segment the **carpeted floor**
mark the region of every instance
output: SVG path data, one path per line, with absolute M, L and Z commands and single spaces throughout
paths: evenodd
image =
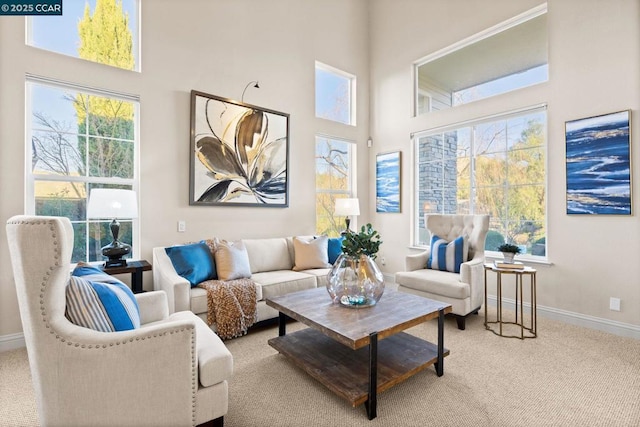
M 445 345 L 452 353 L 444 362 L 445 376 L 437 377 L 432 367 L 378 396 L 378 418 L 369 421 L 363 406 L 353 408 L 293 365 L 267 345 L 266 341 L 277 334 L 277 326 L 254 330 L 246 336 L 226 342 L 233 355 L 235 372 L 230 385 L 230 408 L 225 420 L 226 427 L 277 426 L 305 427 L 324 426 L 421 426 L 430 425 L 455 426 L 640 426 L 640 341 L 582 328 L 542 318 L 538 320 L 539 338 L 524 341 L 499 337 L 483 329 L 483 311 L 469 318 L 465 332 L 457 330 L 454 318 L 445 321 Z M 25 349 L 0 353 L 0 426 L 38 426 Z M 437 335 L 436 321 L 409 329 L 409 333 L 434 341 Z M 305 326 L 293 322 L 287 329 L 292 331 Z

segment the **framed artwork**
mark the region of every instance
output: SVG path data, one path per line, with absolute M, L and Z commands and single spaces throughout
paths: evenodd
M 190 205 L 288 207 L 289 114 L 238 102 L 196 91 L 191 91 L 191 112 Z
M 383 213 L 401 213 L 401 202 L 400 198 L 401 192 L 401 151 L 395 151 L 397 152 L 383 153 L 376 155 L 376 212 Z
M 566 142 L 567 214 L 596 214 L 631 215 L 630 117 L 630 111 L 626 110 L 608 114 L 565 122 Z

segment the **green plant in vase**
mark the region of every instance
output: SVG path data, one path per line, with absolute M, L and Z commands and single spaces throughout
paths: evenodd
M 513 244 L 507 243 L 506 243 L 499 245 L 498 250 L 503 253 L 504 258 L 504 262 L 509 263 L 513 263 L 515 255 L 521 252 L 520 248 L 517 246 Z
M 327 289 L 334 303 L 339 303 L 345 306 L 356 308 L 372 306 L 378 302 L 384 291 L 384 278 L 382 274 L 374 260 L 382 242 L 379 235 L 369 223 L 365 226 L 362 226 L 360 232 L 348 232 L 344 234 L 344 239 L 342 243 L 342 253 L 336 261 L 328 275 Z

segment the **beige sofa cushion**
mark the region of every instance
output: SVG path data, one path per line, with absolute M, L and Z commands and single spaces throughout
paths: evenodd
M 255 273 L 268 271 L 285 270 L 291 270 L 293 266 L 293 260 L 288 248 L 287 238 L 266 238 L 264 239 L 244 239 L 242 240 L 247 250 L 251 269 L 251 273 Z
M 295 264 L 293 268 L 294 271 L 298 271 L 317 268 L 328 268 L 331 266 L 328 262 L 328 238 L 325 236 L 320 236 L 311 239 L 296 237 L 293 238 Z
M 310 269 L 300 271 L 307 274 L 314 275 L 316 278 L 317 283 L 317 287 L 326 287 L 327 281 L 327 276 L 328 274 L 331 270 L 331 268 L 319 268 L 317 269 Z
M 395 273 L 395 282 L 408 288 L 459 299 L 469 298 L 470 294 L 470 287 L 467 283 L 460 282 L 460 276 L 459 274 L 442 271 L 426 269 L 412 271 Z
M 316 287 L 316 277 L 313 275 L 287 270 L 280 270 L 276 271 L 256 273 L 251 277 L 261 289 L 262 293 L 262 299 L 283 295 L 288 293 L 302 290 L 311 289 Z
M 251 278 L 251 270 L 249 260 L 248 253 L 242 241 L 231 242 L 224 240 L 216 241 L 215 260 L 218 280 L 230 280 L 242 278 Z

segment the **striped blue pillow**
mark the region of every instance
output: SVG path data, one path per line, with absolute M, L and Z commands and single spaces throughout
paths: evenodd
M 431 249 L 430 256 L 427 262 L 427 268 L 430 269 L 459 273 L 461 263 L 467 261 L 468 253 L 468 241 L 467 236 L 461 236 L 450 242 L 435 235 L 433 235 L 431 242 Z
M 106 332 L 112 332 L 140 328 L 140 317 L 138 304 L 132 291 L 123 283 L 117 279 L 102 272 L 99 268 L 85 264 L 76 267 L 66 288 L 66 317 L 74 324 L 99 331 Z

